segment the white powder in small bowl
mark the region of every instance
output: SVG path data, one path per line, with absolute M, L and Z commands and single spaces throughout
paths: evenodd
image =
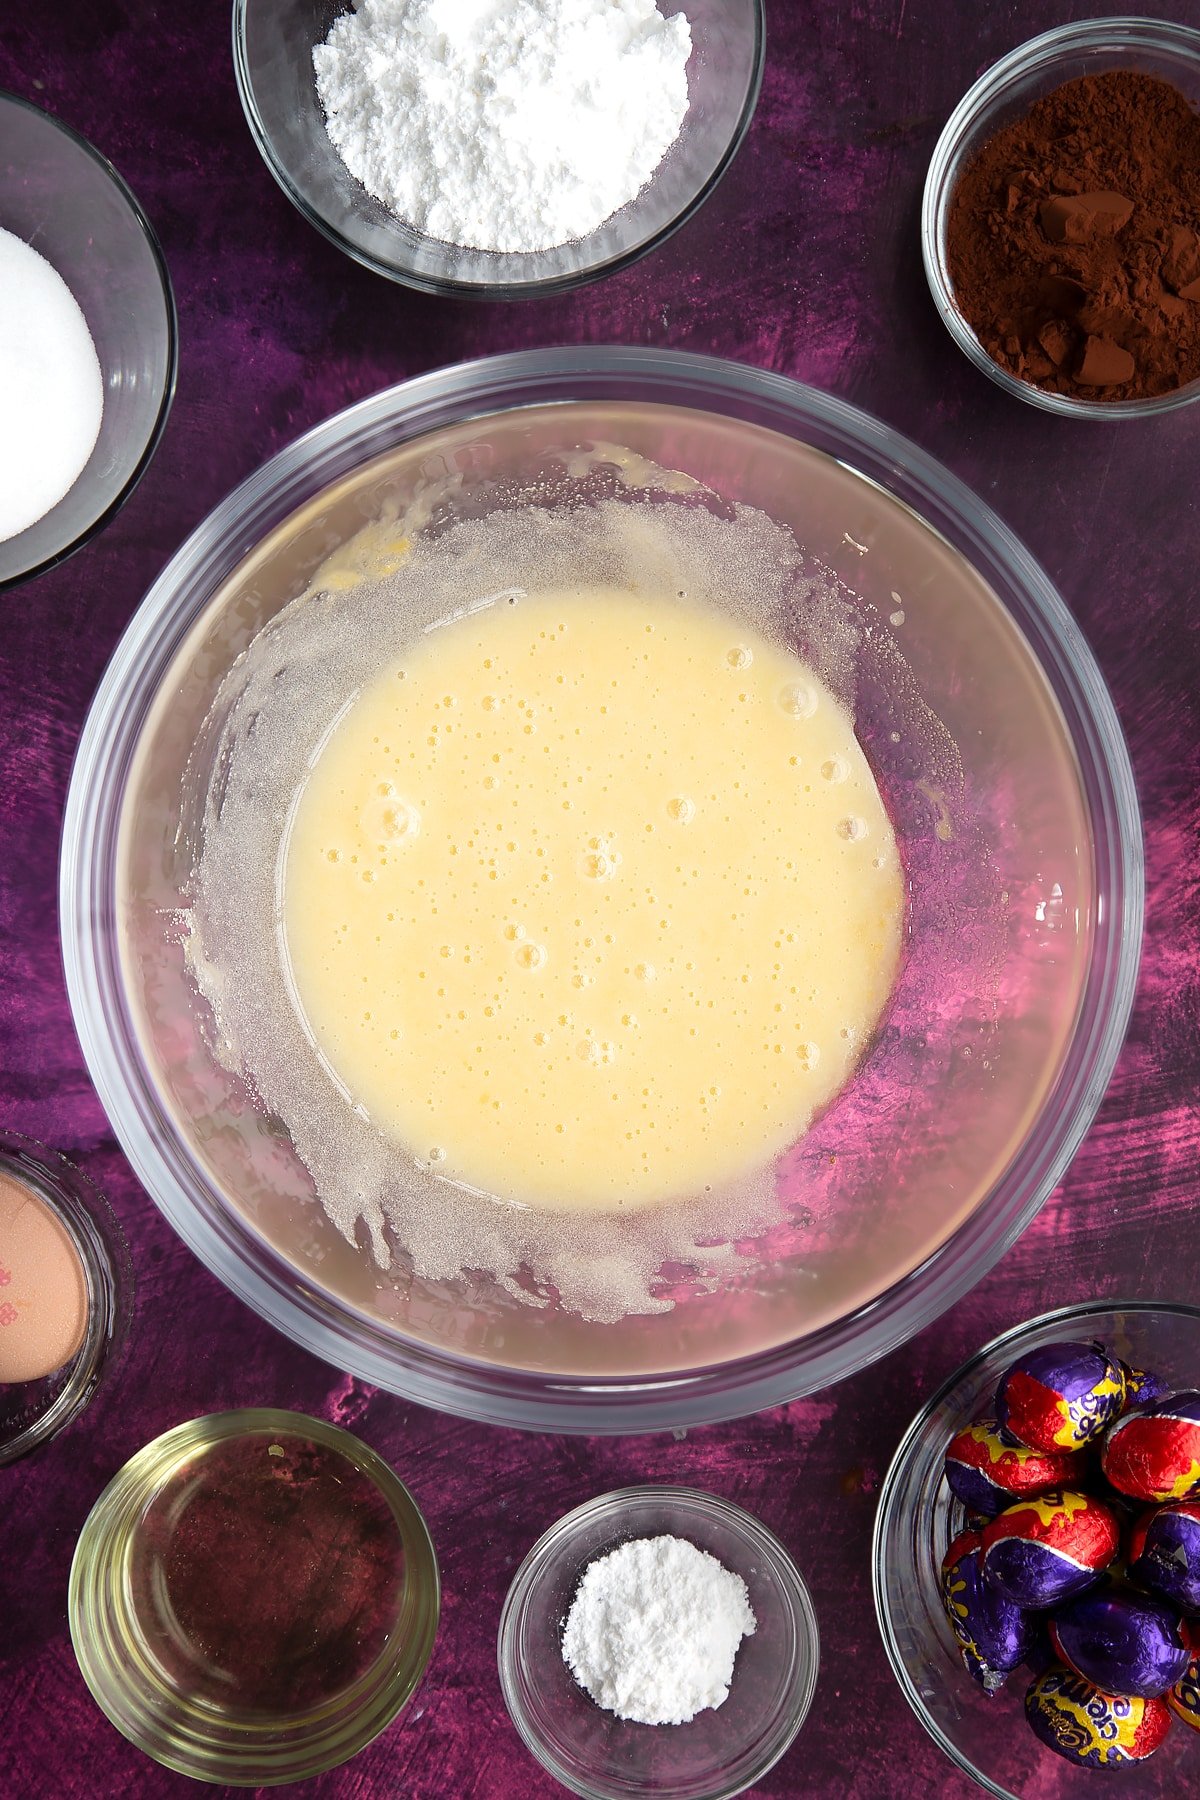
M 563 1657 L 577 1681 L 601 1707 L 628 1721 L 655 1725 L 687 1723 L 704 1709 L 719 1707 L 728 1696 L 736 1655 L 743 1638 L 756 1632 L 756 1624 L 745 1583 L 710 1554 L 673 1535 L 631 1540 L 592 1562 L 583 1575 L 568 1614 L 562 1642 Z
M 664 18 L 653 0 L 360 0 L 356 10 L 340 15 L 313 54 L 316 85 L 331 142 L 352 174 L 397 217 L 437 240 L 481 250 L 522 253 L 547 249 L 588 236 L 642 190 L 679 134 L 688 106 L 687 66 L 692 38 L 686 15 Z
M 99 433 L 103 407 L 103 379 L 95 348 L 82 311 L 63 278 L 39 253 L 15 234 L 0 228 L 0 459 L 0 542 L 15 537 L 49 512 L 69 491 L 87 463 Z

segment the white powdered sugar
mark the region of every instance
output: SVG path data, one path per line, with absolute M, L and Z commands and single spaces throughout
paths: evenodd
M 357 10 L 340 15 L 312 57 L 330 139 L 352 174 L 395 215 L 437 240 L 483 250 L 531 253 L 587 236 L 641 191 L 679 133 L 689 101 L 686 70 L 692 39 L 686 15 L 664 18 L 653 0 L 360 0 Z
M 60 273 L 30 245 L 7 230 L 0 232 L 0 542 L 19 535 L 49 512 L 68 493 L 87 463 L 99 434 L 104 396 L 102 372 L 84 314 Z
M 739 1644 L 757 1628 L 744 1581 L 709 1554 L 677 1536 L 663 1535 L 627 1542 L 591 1563 L 584 1573 L 569 1612 L 563 1636 L 563 1657 L 578 1682 L 600 1706 L 624 1719 L 653 1725 L 686 1723 L 704 1709 L 719 1707 L 727 1698 Z

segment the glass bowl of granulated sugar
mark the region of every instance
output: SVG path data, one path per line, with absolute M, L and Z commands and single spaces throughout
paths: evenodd
M 363 0 L 351 11 L 339 0 L 235 0 L 233 24 L 236 77 L 250 129 L 269 169 L 301 213 L 351 257 L 393 280 L 430 292 L 517 299 L 566 290 L 633 263 L 689 219 L 713 191 L 746 135 L 761 87 L 765 45 L 764 0 L 516 0 L 505 6 L 466 0 Z
M 513 1581 L 502 1612 L 498 1644 L 499 1673 L 508 1713 L 527 1747 L 560 1783 L 589 1800 L 632 1800 L 669 1793 L 679 1800 L 727 1800 L 760 1780 L 786 1752 L 806 1719 L 818 1671 L 818 1627 L 808 1592 L 785 1547 L 754 1517 L 714 1494 L 670 1486 L 641 1486 L 599 1496 L 562 1517 L 533 1545 Z
M 70 127 L 13 94 L 0 92 L 0 499 L 0 591 L 59 563 L 113 517 L 136 486 L 159 442 L 173 395 L 177 353 L 176 318 L 168 272 L 152 227 L 114 167 Z

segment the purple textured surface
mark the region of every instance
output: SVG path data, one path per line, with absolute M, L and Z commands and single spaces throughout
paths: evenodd
M 916 215 L 925 165 L 941 125 L 967 84 L 999 54 L 1052 22 L 1119 10 L 1107 5 L 946 7 L 933 0 L 770 0 L 768 71 L 760 109 L 740 158 L 703 213 L 652 258 L 597 289 L 516 308 L 436 301 L 395 288 L 345 259 L 294 212 L 255 154 L 234 89 L 224 0 L 60 0 L 58 5 L 2 9 L 0 81 L 81 129 L 127 177 L 161 235 L 180 303 L 182 365 L 173 416 L 148 477 L 110 529 L 59 570 L 0 599 L 0 1121 L 71 1154 L 109 1195 L 130 1236 L 140 1284 L 132 1344 L 120 1376 L 66 1436 L 0 1477 L 0 1793 L 8 1800 L 129 1799 L 198 1791 L 132 1750 L 94 1707 L 77 1672 L 66 1627 L 66 1580 L 75 1537 L 100 1487 L 152 1435 L 198 1412 L 262 1403 L 300 1408 L 348 1425 L 393 1462 L 425 1511 L 442 1561 L 446 1602 L 433 1664 L 409 1714 L 352 1763 L 306 1785 L 311 1796 L 549 1800 L 560 1789 L 531 1762 L 506 1718 L 495 1674 L 494 1632 L 513 1566 L 552 1519 L 592 1494 L 641 1479 L 710 1487 L 758 1513 L 789 1545 L 811 1585 L 823 1633 L 821 1685 L 803 1737 L 758 1789 L 774 1799 L 916 1800 L 934 1782 L 947 1800 L 978 1791 L 942 1759 L 908 1711 L 884 1660 L 871 1605 L 867 1549 L 879 1478 L 916 1404 L 984 1339 L 1049 1306 L 1102 1295 L 1195 1300 L 1200 1286 L 1197 1161 L 1200 1150 L 1200 875 L 1197 407 L 1148 423 L 1073 427 L 1016 404 L 966 364 L 938 322 L 921 276 Z M 182 1249 L 130 1173 L 91 1089 L 70 1021 L 55 929 L 55 852 L 71 759 L 91 692 L 142 592 L 180 541 L 234 484 L 308 425 L 384 385 L 444 363 L 505 348 L 578 341 L 665 344 L 737 357 L 820 384 L 880 415 L 947 462 L 1027 538 L 1081 621 L 1111 685 L 1130 744 L 1147 824 L 1148 932 L 1136 1014 L 1109 1096 L 1069 1175 L 1024 1239 L 968 1298 L 908 1348 L 840 1388 L 771 1413 L 686 1437 L 589 1441 L 516 1436 L 439 1418 L 338 1375 L 260 1323 Z M 1158 9 L 1196 23 L 1194 0 Z

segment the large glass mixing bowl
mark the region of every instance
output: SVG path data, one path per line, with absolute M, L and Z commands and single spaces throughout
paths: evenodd
M 412 1399 L 494 1423 L 579 1432 L 650 1430 L 732 1417 L 818 1389 L 891 1350 L 962 1295 L 1018 1236 L 1061 1176 L 1104 1094 L 1131 1006 L 1141 933 L 1143 878 L 1136 795 L 1116 715 L 1086 643 L 1046 577 L 1004 525 L 937 463 L 862 412 L 776 375 L 700 357 L 628 348 L 525 352 L 439 371 L 364 401 L 310 432 L 244 483 L 190 538 L 149 591 L 105 674 L 84 731 L 66 808 L 60 915 L 70 996 L 87 1061 L 120 1140 L 148 1192 L 203 1262 L 260 1314 L 331 1363 Z M 857 645 L 844 689 L 901 843 L 912 903 L 908 947 L 891 1005 L 853 1081 L 774 1169 L 775 1223 L 757 1238 L 717 1245 L 661 1272 L 654 1292 L 666 1310 L 592 1324 L 554 1302 L 531 1307 L 477 1270 L 451 1281 L 419 1280 L 400 1257 L 385 1271 L 331 1226 L 279 1120 L 264 1115 L 245 1080 L 220 1064 L 186 968 L 178 922 L 195 856 L 196 796 L 211 776 L 213 698 L 244 647 L 352 534 L 437 484 L 441 523 L 485 513 L 553 467 L 549 505 L 572 500 L 563 472 L 599 443 L 631 453 L 606 492 L 633 501 L 641 458 L 699 480 L 688 501 L 728 516 L 731 501 L 757 507 L 790 529 Z M 797 596 L 796 648 L 820 657 Z

